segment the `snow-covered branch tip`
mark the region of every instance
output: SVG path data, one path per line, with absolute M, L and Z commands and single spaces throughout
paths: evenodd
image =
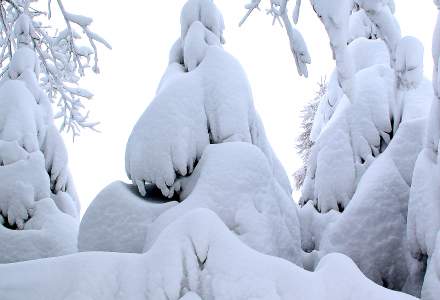
M 306 44 L 302 35 L 292 24 L 288 16 L 287 0 L 270 0 L 270 8 L 266 10 L 267 14 L 273 16 L 272 24 L 278 23 L 285 28 L 289 39 L 290 47 L 296 63 L 298 74 L 301 76 L 308 77 L 308 73 L 307 64 L 311 64 L 311 59 Z M 245 6 L 247 12 L 238 24 L 242 26 L 255 9 L 261 10 L 258 8 L 262 0 L 253 0 Z M 301 0 L 297 0 L 292 17 L 294 24 L 298 22 Z
M 61 119 L 60 130 L 70 133 L 75 137 L 80 134 L 81 129 L 87 128 L 95 130 L 98 122 L 89 121 L 89 112 L 85 110 L 84 103 L 92 98 L 93 94 L 79 86 L 80 79 L 85 76 L 87 69 L 91 69 L 94 73 L 99 73 L 98 44 L 102 44 L 110 50 L 112 46 L 104 39 L 89 28 L 93 21 L 88 17 L 68 12 L 61 0 L 56 0 L 56 5 L 64 20 L 65 28 L 53 28 L 50 23 L 54 10 L 52 0 L 47 0 L 47 10 L 41 10 L 41 1 L 15 0 L 0 0 L 0 73 L 2 78 L 7 75 L 8 67 L 19 44 L 25 44 L 35 49 L 38 57 L 41 71 L 39 82 L 52 102 L 56 104 L 57 110 L 55 117 Z

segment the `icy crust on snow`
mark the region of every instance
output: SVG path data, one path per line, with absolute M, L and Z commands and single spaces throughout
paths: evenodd
M 0 238 L 2 242 L 0 249 L 0 264 L 11 263 L 50 257 L 65 255 L 77 252 L 77 245 L 78 223 L 76 219 L 62 212 L 58 209 L 50 198 L 46 198 L 35 202 L 32 208 L 32 217 L 24 225 L 23 230 L 11 230 L 0 225 Z M 0 273 L 2 280 L 9 276 L 1 270 Z M 28 273 L 21 273 L 21 277 Z M 31 295 L 28 299 L 34 299 Z
M 181 189 L 177 178 L 191 174 L 196 163 L 208 144 L 239 141 L 255 144 L 266 154 L 274 174 L 287 193 L 292 193 L 287 175 L 275 155 L 267 140 L 262 123 L 257 114 L 253 105 L 252 94 L 245 73 L 238 61 L 218 46 L 209 46 L 206 50 L 206 55 L 198 67 L 191 72 L 186 72 L 175 63 L 171 63 L 161 82 L 157 95 L 136 124 L 127 144 L 126 153 L 126 170 L 129 177 L 138 187 L 141 194 L 146 195 L 145 183 L 154 183 L 162 192 L 164 196 L 171 197 Z
M 149 226 L 160 214 L 176 205 L 175 201 L 165 202 L 169 199 L 163 197 L 159 191 L 158 195 L 153 195 L 153 186 L 146 187 L 148 194 L 147 198 L 140 197 L 136 186 L 117 181 L 108 186 L 99 193 L 88 208 L 81 221 L 78 239 L 78 243 L 79 251 L 100 251 L 134 253 L 142 253 L 145 244 L 145 240 L 149 234 Z
M 300 299 L 389 300 L 410 300 L 416 298 L 380 287 L 365 278 L 350 259 L 340 254 L 333 254 L 323 258 L 315 272 L 308 272 L 282 259 L 261 254 L 247 247 L 234 235 L 226 227 L 213 212 L 205 209 L 199 209 L 179 218 L 163 231 L 152 248 L 146 254 L 131 254 L 91 252 L 0 266 L 0 274 L 6 274 L 0 282 L 0 291 L 4 300 L 39 299 L 124 299 L 176 299 L 281 299 Z
M 216 213 L 229 229 L 235 233 L 244 243 L 260 252 L 284 258 L 301 266 L 301 242 L 296 203 L 283 190 L 275 179 L 267 159 L 257 147 L 248 143 L 223 143 L 207 147 L 192 176 L 182 180 L 182 194 L 185 198 L 183 202 L 168 209 L 149 225 L 146 242 L 145 250 L 149 249 L 162 231 L 177 218 L 196 208 L 208 208 Z

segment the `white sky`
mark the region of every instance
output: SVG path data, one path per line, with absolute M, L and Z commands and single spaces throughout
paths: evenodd
M 91 90 L 96 95 L 88 106 L 94 119 L 100 121 L 100 133 L 86 131 L 72 144 L 69 136 L 64 135 L 69 152 L 70 167 L 73 174 L 82 206 L 83 213 L 95 196 L 107 185 L 116 180 L 127 181 L 124 165 L 125 146 L 134 125 L 154 96 L 156 88 L 168 62 L 168 51 L 180 32 L 179 16 L 184 0 L 138 1 L 131 0 L 115 1 L 65 0 L 64 4 L 70 12 L 83 14 L 94 18 L 93 29 L 108 40 L 113 46 L 112 52 L 102 48 L 100 52 L 101 75 L 92 76 L 83 81 L 83 85 Z M 217 5 L 223 13 L 226 25 L 226 49 L 240 61 L 246 71 L 253 90 L 255 105 L 263 120 L 269 140 L 290 175 L 302 164 L 294 148 L 296 136 L 300 133 L 300 111 L 311 97 L 321 76 L 329 76 L 334 66 L 324 28 L 313 12 L 308 1 L 304 1 L 298 27 L 307 42 L 312 61 L 307 79 L 298 76 L 284 29 L 278 26 L 271 26 L 271 18 L 265 15 L 264 11 L 256 11 L 240 29 L 237 24 L 245 12 L 243 6 L 250 0 L 215 0 Z M 397 7 L 396 14 L 401 26 L 403 35 L 417 36 L 425 46 L 425 73 L 430 77 L 432 67 L 431 50 L 431 39 L 437 11 L 431 0 L 395 0 Z

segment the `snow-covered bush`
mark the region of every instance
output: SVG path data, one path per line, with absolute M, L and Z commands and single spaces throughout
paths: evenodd
M 415 300 L 413 297 L 380 287 L 366 279 L 350 259 L 340 254 L 332 254 L 322 259 L 315 272 L 308 272 L 282 259 L 261 254 L 245 245 L 234 235 L 227 228 L 214 213 L 206 209 L 198 209 L 179 218 L 165 228 L 151 249 L 143 254 L 99 253 L 93 252 L 9 265 L 0 265 L 0 274 L 9 274 L 0 280 L 0 290 L 4 299 L 22 300 L 26 299 L 41 300 L 50 298 L 59 299 L 100 299 L 104 300 L 121 299 L 153 299 L 157 300 L 174 299 L 278 299 L 283 300 L 299 298 L 304 299 Z

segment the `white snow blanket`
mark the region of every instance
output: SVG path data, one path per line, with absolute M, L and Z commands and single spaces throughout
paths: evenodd
M 284 258 L 301 266 L 301 245 L 299 223 L 296 204 L 283 190 L 273 175 L 267 159 L 259 148 L 248 143 L 236 142 L 208 146 L 194 172 L 190 177 L 181 180 L 184 201 L 161 214 L 151 225 L 148 231 L 145 250 L 149 249 L 162 231 L 177 218 L 196 208 L 208 208 L 216 213 L 229 229 L 235 233 L 243 242 L 260 252 Z
M 0 274 L 6 274 L 0 282 L 0 292 L 3 300 L 91 299 L 89 300 L 138 299 L 164 300 L 169 299 L 210 299 L 227 300 L 270 299 L 289 300 L 297 298 L 311 300 L 323 299 L 352 300 L 416 300 L 413 297 L 379 287 L 364 277 L 350 259 L 340 254 L 332 254 L 323 259 L 315 272 L 308 272 L 282 259 L 264 255 L 246 246 L 234 235 L 230 232 L 214 213 L 205 209 L 199 209 L 179 218 L 163 231 L 152 248 L 146 254 L 129 254 L 90 252 L 61 257 L 0 266 Z

